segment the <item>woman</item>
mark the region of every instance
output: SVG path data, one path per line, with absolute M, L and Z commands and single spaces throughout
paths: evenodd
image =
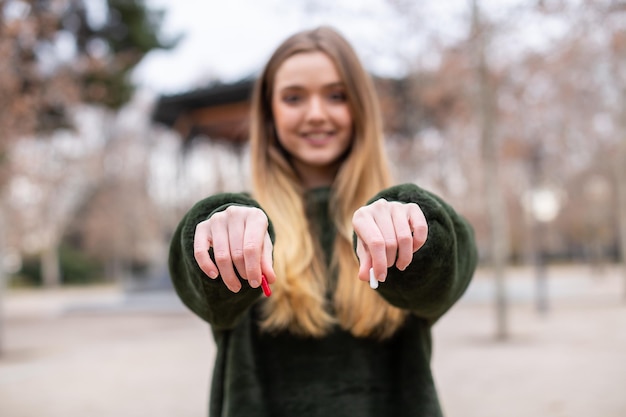
M 251 126 L 252 194 L 219 194 L 200 201 L 183 218 L 173 238 L 170 253 L 170 271 L 177 293 L 188 307 L 211 325 L 217 348 L 211 393 L 210 416 L 441 416 L 441 412 L 430 368 L 431 327 L 462 295 L 470 281 L 477 260 L 472 228 L 443 200 L 411 183 L 393 187 L 384 153 L 380 111 L 372 83 L 348 42 L 332 28 L 323 27 L 294 34 L 276 49 L 257 82 L 252 100 Z M 272 297 L 263 297 L 260 286 L 264 278 L 272 286 Z M 380 285 L 376 291 L 366 284 L 371 275 Z

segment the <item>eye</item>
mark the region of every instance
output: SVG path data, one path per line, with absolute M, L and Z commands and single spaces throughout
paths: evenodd
M 334 102 L 338 102 L 342 103 L 347 101 L 347 96 L 345 92 L 343 91 L 332 91 L 328 96 L 329 99 Z
M 290 93 L 282 96 L 282 100 L 284 103 L 291 104 L 295 104 L 299 103 L 302 99 L 302 95 L 294 93 Z

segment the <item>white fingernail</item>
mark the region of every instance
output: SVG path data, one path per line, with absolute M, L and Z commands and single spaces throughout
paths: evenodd
M 370 278 L 370 287 L 373 289 L 377 289 L 379 284 L 379 283 L 374 274 L 373 268 L 370 268 L 369 274 Z
M 259 284 L 258 281 L 254 280 L 250 280 L 250 286 L 254 288 L 258 287 Z

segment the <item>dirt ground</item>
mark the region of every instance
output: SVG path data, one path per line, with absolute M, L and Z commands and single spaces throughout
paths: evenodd
M 114 287 L 92 287 L 42 291 L 12 290 L 4 301 L 3 354 L 0 358 L 0 416 L 5 417 L 146 417 L 206 417 L 213 344 L 207 326 L 184 308 L 172 293 L 127 294 Z M 434 349 L 433 368 L 443 407 L 447 417 L 625 417 L 626 413 L 626 305 L 624 301 L 624 284 L 616 269 L 608 268 L 601 273 L 586 266 L 551 268 L 548 273 L 550 296 L 549 312 L 542 315 L 534 308 L 534 274 L 530 269 L 512 269 L 507 272 L 508 316 L 508 340 L 498 342 L 495 337 L 496 322 L 493 304 L 493 284 L 489 271 L 480 271 L 464 297 L 434 328 Z

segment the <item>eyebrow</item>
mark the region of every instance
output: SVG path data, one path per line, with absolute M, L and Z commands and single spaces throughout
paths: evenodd
M 336 81 L 338 82 L 334 82 L 321 86 L 324 88 L 335 88 L 337 87 L 346 88 L 346 84 L 342 81 Z M 293 89 L 307 89 L 303 86 L 298 84 L 290 84 L 292 85 L 287 85 L 278 89 L 281 91 Z

